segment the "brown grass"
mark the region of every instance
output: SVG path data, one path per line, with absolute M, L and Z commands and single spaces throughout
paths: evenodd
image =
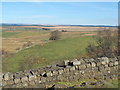
M 103 28 L 101 27 L 85 27 L 69 26 L 64 26 L 48 27 L 32 26 L 12 26 L 8 27 L 3 27 L 3 31 L 4 29 L 8 29 L 6 32 L 20 32 L 20 33 L 14 36 L 10 37 L 2 38 L 3 42 L 2 44 L 2 48 L 6 50 L 4 51 L 15 52 L 17 48 L 21 48 L 24 43 L 28 41 L 30 41 L 34 44 L 43 44 L 47 42 L 44 40 L 49 40 L 50 31 L 21 31 L 23 30 L 19 31 L 20 30 L 14 31 L 16 30 L 12 31 L 10 30 L 7 28 L 13 28 L 24 27 L 28 27 L 33 28 L 31 27 L 40 28 L 48 28 L 52 30 L 52 31 L 55 30 L 65 30 L 70 32 L 61 32 L 61 39 L 72 37 L 87 36 L 91 36 L 96 35 L 96 32 L 90 32 L 93 31 L 103 30 Z M 74 32 L 71 31 L 76 31 Z

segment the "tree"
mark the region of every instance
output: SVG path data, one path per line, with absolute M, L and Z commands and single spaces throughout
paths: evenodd
M 87 49 L 86 47 L 86 51 L 87 51 L 89 56 L 92 57 L 101 57 L 105 56 L 109 57 L 113 57 L 118 55 L 118 40 L 117 31 L 114 31 L 110 29 L 105 29 L 102 31 L 98 31 L 96 39 L 97 45 L 91 45 L 93 44 L 88 45 Z
M 58 40 L 60 37 L 60 33 L 57 29 L 56 31 L 52 31 L 50 34 L 50 36 L 49 40 Z

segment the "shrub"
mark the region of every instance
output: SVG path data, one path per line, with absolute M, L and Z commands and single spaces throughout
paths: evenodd
M 117 31 L 114 31 L 110 29 L 105 29 L 107 30 L 99 31 L 98 31 L 96 39 L 97 45 L 91 45 L 93 44 L 88 45 L 87 49 L 86 47 L 86 51 L 87 51 L 89 56 L 92 57 L 101 57 L 105 56 L 109 57 L 113 57 L 118 55 L 118 38 Z
M 41 28 L 44 30 L 49 30 L 51 29 L 45 28 Z
M 68 32 L 65 30 L 60 30 L 63 32 Z
M 57 29 L 56 31 L 52 31 L 50 34 L 50 36 L 49 40 L 58 40 L 60 37 L 60 33 Z

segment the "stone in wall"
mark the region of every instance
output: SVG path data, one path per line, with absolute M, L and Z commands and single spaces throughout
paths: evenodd
M 114 64 L 116 67 L 118 65 L 118 61 L 115 61 Z
M 101 64 L 104 65 L 107 63 L 104 61 L 102 61 Z
M 58 70 L 58 74 L 63 74 L 63 70 L 61 69 L 62 70 Z
M 97 62 L 97 67 L 101 65 L 102 63 L 101 62 Z
M 65 73 L 69 73 L 71 66 L 67 66 L 67 67 L 63 69 Z
M 46 81 L 49 82 L 53 81 L 54 80 L 53 77 L 46 77 Z
M 6 72 L 3 76 L 4 80 L 9 80 L 9 71 L 7 74 Z
M 107 65 L 110 67 L 114 66 L 114 64 L 115 63 L 111 62 Z
M 32 81 L 27 84 L 30 86 L 34 86 L 36 84 L 34 83 L 36 82 Z
M 82 63 L 76 59 L 72 61 L 71 62 L 73 66 L 80 65 Z
M 84 64 L 86 62 L 82 59 L 78 60 L 82 63 L 80 64 Z
M 29 75 L 28 77 L 29 81 L 32 81 L 36 79 L 36 75 Z
M 22 85 L 23 87 L 28 87 L 28 82 L 23 82 L 23 83 L 20 83 L 20 85 Z M 19 84 L 18 85 L 19 85 Z
M 79 68 L 79 70 L 83 70 L 86 69 L 86 65 L 85 64 L 78 66 Z
M 53 76 L 52 72 L 50 71 L 48 72 L 46 72 L 46 76 L 48 77 Z
M 40 75 L 44 77 L 46 77 L 46 72 L 42 72 Z
M 96 60 L 92 58 L 91 58 L 90 59 L 86 59 L 90 62 L 92 62 Z M 87 61 L 86 60 L 86 62 L 87 62 Z
M 31 74 L 30 71 L 31 70 L 24 70 L 23 72 L 25 76 L 27 76 Z
M 91 65 L 92 67 L 96 67 L 96 63 L 95 62 L 91 62 Z
M 63 77 L 65 76 L 61 75 L 58 75 L 57 78 L 58 81 L 67 81 L 64 79 L 67 79 Z
M 41 77 L 41 83 L 45 83 L 46 81 L 46 77 Z
M 75 70 L 75 66 L 71 67 L 70 66 L 70 71 L 74 71 Z
M 70 61 L 68 60 L 64 60 L 64 65 L 67 66 L 68 66 Z
M 24 76 L 24 72 L 20 71 L 21 72 L 17 72 L 12 76 L 15 78 L 19 78 L 23 76 Z
M 21 82 L 20 78 L 15 78 L 14 81 L 15 85 L 16 84 Z
M 103 57 L 100 59 L 104 61 L 101 63 L 105 64 L 108 64 L 109 62 L 109 58 L 105 57 Z
M 98 71 L 102 72 L 104 70 L 104 66 L 99 66 L 98 69 Z
M 3 74 L 2 75 L 5 81 L 6 80 L 10 80 L 14 78 L 12 73 L 8 73 L 10 72 Z
M 24 82 L 28 82 L 28 77 L 26 76 L 25 76 L 21 77 L 22 84 Z
M 53 75 L 57 75 L 58 73 L 58 71 L 54 70 L 52 72 Z
M 79 67 L 77 66 L 74 67 L 76 68 L 74 69 L 79 70 Z
M 41 76 L 37 77 L 34 81 L 35 81 L 35 84 L 40 84 L 41 82 Z
M 2 85 L 3 87 L 7 85 L 7 82 L 3 80 L 2 83 Z
M 13 85 L 14 83 L 14 81 L 12 80 L 10 80 L 6 82 L 10 85 Z
M 90 70 L 91 65 L 92 64 L 88 63 L 86 64 L 86 68 L 89 68 Z
M 32 70 L 30 71 L 31 75 L 36 75 L 37 73 L 37 71 L 36 70 Z

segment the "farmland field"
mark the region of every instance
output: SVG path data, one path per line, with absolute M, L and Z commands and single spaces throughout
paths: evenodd
M 98 30 L 102 30 L 102 28 L 96 27 L 90 27 L 66 26 L 45 27 L 33 26 L 10 26 L 8 27 L 3 27 L 2 31 L 2 35 L 3 45 L 2 49 L 10 53 L 14 53 L 12 55 L 4 56 L 3 57 L 3 68 L 3 72 L 14 72 L 27 69 L 31 69 L 43 66 L 56 63 L 62 60 L 69 59 L 79 58 L 83 57 L 87 57 L 85 48 L 87 47 L 89 43 L 96 43 L 95 40 L 95 36 Z M 53 30 L 60 30 L 58 31 L 65 30 L 68 32 L 61 32 L 61 34 L 60 39 L 55 41 L 53 40 L 49 40 L 50 34 L 51 31 L 55 31 Z M 29 41 L 33 43 L 33 46 L 29 48 L 25 48 L 18 51 L 17 48 L 22 48 L 23 45 Z M 47 27 L 47 31 L 46 29 Z M 54 63 L 53 62 L 54 60 Z
M 12 27 L 11 26 L 9 27 L 3 27 L 2 33 L 3 43 L 3 49 L 9 52 L 15 52 L 17 48 L 20 48 L 25 42 L 29 41 L 29 40 L 35 44 L 39 44 L 44 43 L 49 39 L 49 35 L 52 30 L 56 30 L 55 27 L 47 27 L 48 28 L 50 28 L 50 30 L 42 30 L 42 28 L 46 28 L 46 27 L 37 27 L 31 26 L 32 29 L 31 30 L 29 25 L 28 27 L 26 25 L 26 27 L 24 25 L 23 27 L 19 26 L 20 27 L 16 26 Z M 95 31 L 90 32 L 90 31 L 86 29 L 88 28 L 81 29 L 78 27 L 66 27 L 68 28 L 62 27 L 56 27 L 58 31 L 59 30 L 65 30 L 69 31 L 73 30 L 74 32 L 63 32 L 62 33 L 61 39 L 72 37 L 76 37 L 82 35 L 90 35 L 90 36 L 92 35 L 90 34 L 95 35 Z M 26 28 L 27 27 L 28 28 L 27 29 L 22 28 L 25 27 Z M 94 30 L 96 29 L 97 31 L 96 27 Z M 77 32 L 75 32 L 76 31 L 77 29 Z M 74 29 L 71 29 L 72 28 Z

